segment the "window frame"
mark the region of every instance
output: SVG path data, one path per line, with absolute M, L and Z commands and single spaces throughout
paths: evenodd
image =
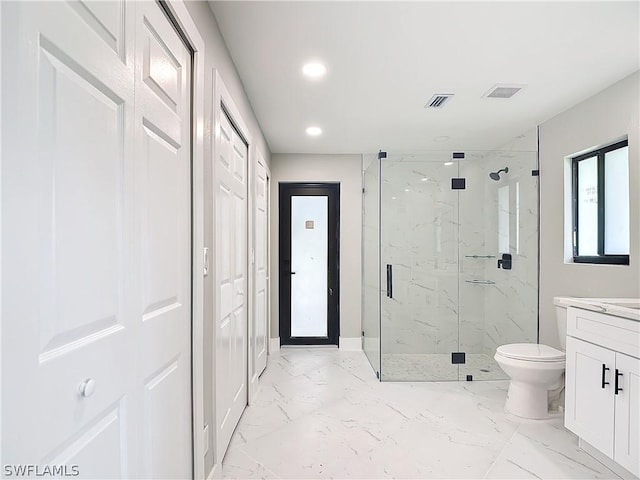
M 572 208 L 573 222 L 572 229 L 573 237 L 572 241 L 573 245 L 573 263 L 601 264 L 622 265 L 629 265 L 629 254 L 605 254 L 605 154 L 628 146 L 628 139 L 627 139 L 571 158 L 572 178 Z M 578 229 L 578 212 L 579 208 L 578 199 L 578 166 L 579 162 L 593 157 L 597 157 L 597 177 L 598 223 L 598 255 L 578 255 L 579 240 Z

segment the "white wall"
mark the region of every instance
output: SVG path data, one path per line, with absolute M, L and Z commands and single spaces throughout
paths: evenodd
M 271 338 L 279 337 L 279 254 L 278 250 L 279 240 L 279 182 L 340 182 L 340 337 L 361 337 L 361 262 L 362 190 L 361 155 L 339 155 L 273 154 L 271 164 L 272 179 L 271 186 L 271 254 L 272 258 L 271 295 Z
M 213 251 L 212 204 L 211 168 L 213 124 L 212 120 L 214 68 L 218 70 L 221 77 L 240 112 L 242 118 L 248 129 L 255 147 L 269 165 L 271 157 L 270 152 L 226 46 L 208 2 L 199 1 L 186 1 L 185 4 L 205 43 L 205 91 L 204 106 L 205 124 L 204 128 L 205 162 L 205 233 L 205 245 Z M 209 275 L 205 280 L 205 295 L 204 356 L 204 422 L 209 425 L 209 450 L 205 457 L 205 475 L 208 476 L 213 466 L 213 437 L 215 430 L 213 411 L 213 343 L 213 276 Z M 252 147 L 250 155 L 256 150 Z
M 557 346 L 557 330 L 552 297 L 560 295 L 590 297 L 640 297 L 640 240 L 639 236 L 640 204 L 639 192 L 640 180 L 640 159 L 639 90 L 640 74 L 637 72 L 570 109 L 543 123 L 540 129 L 540 186 L 541 192 L 540 227 L 540 342 Z M 626 135 L 629 141 L 630 207 L 630 266 L 598 265 L 564 263 L 564 158 L 585 149 L 606 145 Z

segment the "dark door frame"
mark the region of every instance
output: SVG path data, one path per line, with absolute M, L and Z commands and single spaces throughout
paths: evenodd
M 338 345 L 340 320 L 339 311 L 339 268 L 340 262 L 339 257 L 340 189 L 340 183 L 290 183 L 280 182 L 279 187 L 279 311 L 280 345 Z M 327 307 L 327 337 L 291 337 L 291 196 L 328 196 L 328 224 Z

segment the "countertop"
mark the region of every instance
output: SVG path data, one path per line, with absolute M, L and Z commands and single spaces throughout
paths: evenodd
M 640 298 L 590 298 L 568 297 L 557 297 L 556 301 L 563 305 L 604 313 L 633 320 L 640 321 Z

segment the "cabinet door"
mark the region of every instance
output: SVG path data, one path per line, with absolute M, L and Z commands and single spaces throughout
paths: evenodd
M 615 352 L 571 337 L 567 337 L 566 366 L 566 397 L 565 426 L 574 433 L 609 457 L 613 459 L 614 435 L 614 400 L 613 386 L 615 371 Z M 610 383 L 603 385 L 603 365 L 610 370 L 604 370 L 604 381 Z
M 621 389 L 615 396 L 615 445 L 614 460 L 635 475 L 640 475 L 640 360 L 617 352 L 616 357 L 616 367 L 619 373 L 618 384 Z M 612 380 L 612 385 L 615 381 L 615 371 Z

